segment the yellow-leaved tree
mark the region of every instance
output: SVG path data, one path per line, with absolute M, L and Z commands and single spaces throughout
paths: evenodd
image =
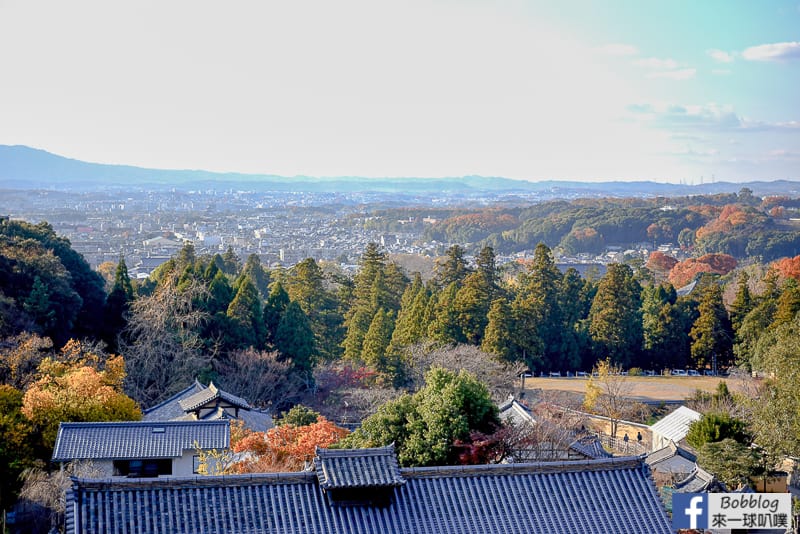
M 105 355 L 91 347 L 87 347 L 71 339 L 56 358 L 46 358 L 39 364 L 36 378 L 24 394 L 22 412 L 41 433 L 43 446 L 50 451 L 54 445 L 60 422 L 81 421 L 128 421 L 141 419 L 141 410 L 134 400 L 123 393 L 122 386 L 125 375 L 124 359 L 117 355 Z

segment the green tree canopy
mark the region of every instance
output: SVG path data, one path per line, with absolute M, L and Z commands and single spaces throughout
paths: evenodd
M 469 442 L 471 430 L 490 434 L 500 423 L 497 410 L 486 386 L 464 370 L 458 373 L 434 367 L 425 376 L 426 385 L 412 395 L 406 394 L 381 406 L 376 414 L 365 419 L 359 429 L 339 443 L 339 447 L 359 448 L 385 446 L 394 443 L 397 451 L 399 463 L 404 466 L 445 465 L 458 463 L 458 450 L 453 446 L 456 441 Z

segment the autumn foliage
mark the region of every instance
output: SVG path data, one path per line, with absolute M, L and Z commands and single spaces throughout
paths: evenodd
M 39 365 L 36 378 L 25 393 L 21 412 L 42 431 L 43 445 L 49 448 L 54 445 L 59 423 L 69 421 L 96 421 L 141 420 L 141 412 L 136 402 L 122 392 L 122 383 L 125 376 L 124 363 L 122 356 L 111 355 L 105 358 L 83 348 L 79 342 L 69 341 L 57 358 L 45 358 Z
M 773 263 L 772 267 L 779 273 L 781 277 L 788 278 L 792 278 L 796 280 L 800 280 L 800 255 L 790 258 L 783 258 Z
M 285 425 L 277 426 L 265 432 L 248 432 L 232 446 L 234 452 L 245 455 L 246 459 L 235 464 L 231 469 L 237 473 L 276 472 L 302 471 L 306 461 L 313 459 L 316 447 L 326 448 L 348 435 L 349 431 L 340 427 L 320 416 L 316 423 L 303 426 Z
M 670 272 L 669 281 L 677 288 L 685 286 L 693 280 L 698 274 L 705 273 L 710 273 L 724 275 L 730 272 L 736 267 L 737 263 L 736 259 L 729 255 L 725 254 L 707 254 L 697 258 L 693 258 L 677 263 Z
M 701 239 L 709 234 L 718 233 L 726 233 L 731 232 L 734 228 L 754 221 L 756 217 L 756 213 L 745 211 L 741 206 L 730 204 L 723 207 L 716 218 L 697 230 L 696 235 L 697 239 Z
M 653 251 L 650 255 L 646 267 L 651 270 L 660 273 L 667 273 L 671 271 L 674 266 L 678 263 L 678 260 L 659 251 Z

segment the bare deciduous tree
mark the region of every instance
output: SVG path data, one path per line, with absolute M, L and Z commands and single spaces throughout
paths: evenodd
M 629 396 L 634 386 L 622 373 L 620 367 L 611 363 L 610 359 L 597 362 L 593 371 L 592 376 L 587 384 L 584 404 L 584 408 L 588 411 L 594 412 L 609 418 L 611 427 L 611 436 L 615 438 L 619 421 L 625 416 L 631 403 Z
M 121 337 L 119 345 L 127 365 L 126 392 L 144 406 L 149 406 L 172 395 L 194 380 L 199 370 L 212 360 L 213 354 L 203 352 L 203 345 L 198 333 L 199 327 L 208 319 L 207 313 L 195 305 L 205 297 L 207 290 L 203 285 L 196 282 L 178 288 L 177 274 L 169 274 L 161 281 L 152 295 L 139 298 L 132 303 L 127 328 Z
M 457 372 L 463 369 L 473 374 L 488 386 L 493 399 L 498 402 L 504 400 L 513 391 L 516 378 L 516 369 L 512 364 L 502 363 L 489 354 L 472 345 L 461 344 L 438 347 L 422 343 L 406 347 L 405 359 L 408 377 L 409 389 L 416 390 L 424 385 L 424 375 L 432 366 L 440 367 Z
M 275 411 L 286 409 L 299 402 L 304 388 L 304 380 L 295 372 L 291 361 L 279 361 L 277 352 L 258 351 L 251 348 L 250 349 L 235 351 L 229 354 L 225 362 L 219 364 L 218 370 L 221 377 L 222 384 L 228 391 L 244 398 L 256 406 L 263 408 L 270 407 Z
M 63 531 L 65 507 L 65 495 L 71 484 L 71 477 L 86 478 L 102 478 L 106 475 L 89 460 L 69 462 L 60 471 L 48 472 L 39 468 L 31 468 L 24 471 L 21 476 L 23 484 L 16 507 L 22 527 L 27 531 L 33 533 L 45 533 L 53 531 Z

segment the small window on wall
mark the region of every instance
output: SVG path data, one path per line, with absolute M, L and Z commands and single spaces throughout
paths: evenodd
M 151 460 L 120 460 L 114 461 L 114 476 L 124 476 L 132 478 L 145 477 L 157 477 L 163 475 L 172 475 L 172 459 L 153 459 Z
M 193 473 L 196 474 L 200 474 L 200 457 L 199 455 L 195 455 L 194 457 L 193 455 Z

